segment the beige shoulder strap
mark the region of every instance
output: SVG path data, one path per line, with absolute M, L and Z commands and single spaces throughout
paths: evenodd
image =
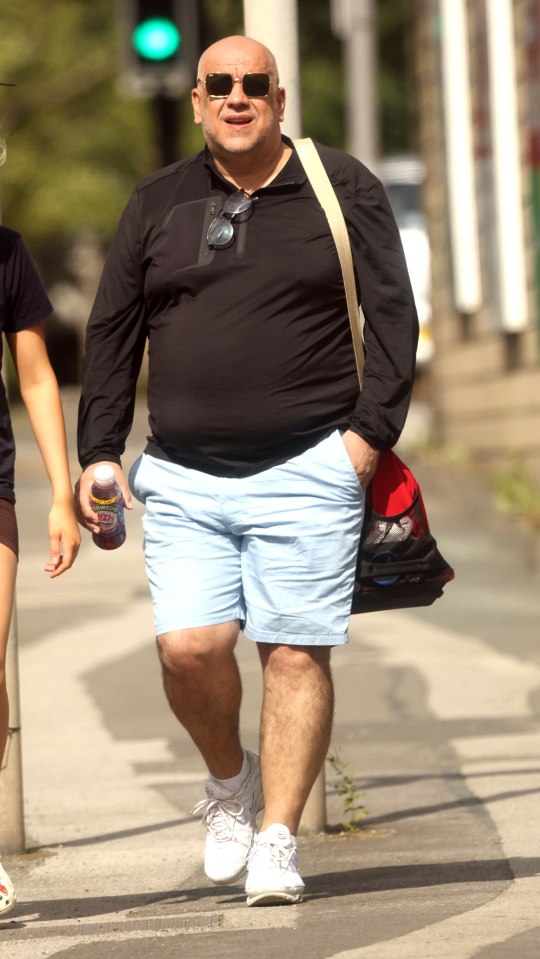
M 343 275 L 347 304 L 360 387 L 362 389 L 364 365 L 364 351 L 362 335 L 362 325 L 357 297 L 351 248 L 345 220 L 334 190 L 311 138 L 293 140 L 294 145 L 320 203 L 326 214 L 336 247 Z

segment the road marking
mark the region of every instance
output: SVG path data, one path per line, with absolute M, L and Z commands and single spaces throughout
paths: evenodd
M 472 959 L 481 948 L 500 943 L 537 928 L 540 896 L 540 834 L 537 815 L 540 790 L 540 728 L 537 723 L 531 733 L 454 739 L 450 743 L 460 761 L 465 785 L 484 804 L 497 830 L 505 855 L 516 878 L 506 890 L 482 906 L 389 940 L 335 954 L 332 959 L 444 959 Z M 494 649 L 477 637 L 459 635 L 400 614 L 380 614 L 366 626 L 362 622 L 362 638 L 380 653 L 383 664 L 414 667 L 427 682 L 429 706 L 436 719 L 523 717 L 533 720 L 528 703 L 530 693 L 540 687 L 540 669 Z

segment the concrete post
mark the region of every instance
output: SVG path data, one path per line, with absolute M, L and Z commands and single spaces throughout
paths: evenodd
M 296 0 L 243 0 L 245 35 L 261 42 L 271 50 L 275 57 L 278 65 L 280 85 L 286 89 L 286 101 L 285 118 L 282 128 L 284 133 L 292 138 L 300 137 L 302 128 L 301 119 L 297 8 Z
M 4 758 L 0 774 L 0 850 L 4 853 L 10 854 L 23 851 L 25 847 L 22 764 L 20 705 L 16 609 L 14 605 L 7 650 L 6 670 L 8 695 L 10 707 L 9 714 L 9 734 Z
M 324 764 L 312 788 L 303 812 L 298 832 L 301 835 L 311 835 L 325 832 L 327 824 L 326 791 L 325 765 Z

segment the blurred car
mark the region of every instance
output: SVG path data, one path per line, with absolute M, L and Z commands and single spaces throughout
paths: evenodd
M 422 201 L 422 189 L 425 176 L 425 166 L 417 155 L 407 154 L 389 157 L 381 161 L 379 168 L 379 175 L 387 193 L 401 236 L 419 318 L 420 332 L 417 354 L 417 363 L 419 367 L 425 367 L 431 359 L 433 354 L 431 288 L 431 253 Z

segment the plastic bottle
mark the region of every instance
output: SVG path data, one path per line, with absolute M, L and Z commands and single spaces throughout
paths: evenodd
M 124 543 L 126 535 L 124 512 L 124 502 L 120 488 L 116 482 L 114 468 L 105 465 L 96 467 L 94 473 L 94 480 L 90 492 L 90 505 L 95 514 L 100 527 L 100 532 L 92 534 L 93 541 L 99 547 L 107 550 L 116 549 Z

